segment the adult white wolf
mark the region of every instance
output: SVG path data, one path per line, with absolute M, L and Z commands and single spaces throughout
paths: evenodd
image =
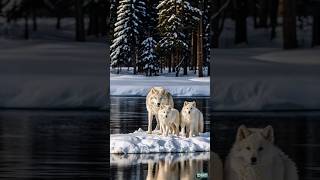
M 158 118 L 158 115 L 157 115 L 161 105 L 170 105 L 173 109 L 174 105 L 174 104 L 172 96 L 169 92 L 162 87 L 154 87 L 152 88 L 151 88 L 146 98 L 146 106 L 148 113 L 148 133 L 151 134 L 152 132 L 152 125 L 153 117 L 155 116 L 157 122 L 156 129 L 157 130 L 159 130 L 160 126 Z
M 247 128 L 242 124 L 238 129 L 236 140 L 226 160 L 225 167 L 225 173 L 224 177 L 228 180 L 298 180 L 298 176 L 296 167 L 294 162 L 289 159 L 282 151 L 273 144 L 274 138 L 273 128 L 270 125 L 263 129 L 259 129 Z
M 172 130 L 172 134 L 180 135 L 179 134 L 180 116 L 178 110 L 173 108 L 169 105 L 162 105 L 161 104 L 160 109 L 158 112 L 158 117 L 160 125 L 160 130 L 162 130 L 162 134 L 166 136 L 168 136 L 169 130 Z
M 194 101 L 191 102 L 185 101 L 182 109 L 180 114 L 181 118 L 180 117 L 181 125 L 180 123 L 181 128 L 181 132 L 184 136 L 184 134 L 189 135 L 189 137 L 192 137 L 194 135 L 198 136 L 199 134 L 199 132 L 203 132 L 204 126 L 203 114 L 202 113 L 199 109 L 196 108 L 196 102 Z

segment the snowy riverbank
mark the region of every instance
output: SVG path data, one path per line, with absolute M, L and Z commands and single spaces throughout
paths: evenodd
M 181 136 L 170 135 L 166 137 L 156 134 L 147 134 L 144 130 L 139 129 L 133 133 L 125 134 L 110 134 L 110 153 L 119 154 L 142 153 L 156 153 L 167 152 L 165 153 L 173 152 L 177 153 L 178 152 L 201 152 L 210 151 L 210 133 L 202 133 L 198 136 L 190 138 L 186 138 Z
M 214 109 L 225 111 L 238 111 L 283 110 L 298 110 L 319 109 L 320 105 L 320 68 L 319 47 L 311 49 L 302 49 L 286 51 L 274 48 L 257 48 L 219 49 L 215 50 L 214 75 L 213 79 L 214 83 Z
M 110 94 L 117 96 L 146 96 L 148 92 L 152 87 L 157 86 L 161 86 L 165 88 L 174 96 L 210 96 L 210 77 L 205 77 L 199 78 L 195 76 L 184 76 L 180 77 L 170 76 L 156 76 L 148 77 L 141 75 L 123 75 L 111 74 L 110 81 Z

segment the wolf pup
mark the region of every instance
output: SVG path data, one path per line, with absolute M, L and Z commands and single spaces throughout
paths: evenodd
M 153 117 L 155 116 L 157 122 L 156 129 L 157 130 L 159 130 L 160 127 L 158 119 L 158 115 L 157 115 L 160 108 L 160 105 L 169 105 L 174 108 L 174 104 L 172 96 L 169 92 L 162 87 L 153 87 L 149 92 L 146 98 L 146 106 L 148 113 L 148 133 L 151 134 L 152 132 L 152 125 Z
M 161 104 L 160 109 L 158 112 L 158 117 L 160 125 L 160 130 L 161 130 L 163 135 L 166 136 L 168 135 L 170 129 L 171 129 L 173 134 L 179 135 L 179 130 L 180 120 L 179 111 L 175 109 L 169 105 L 162 105 Z
M 270 125 L 263 129 L 255 129 L 247 128 L 242 124 L 238 129 L 236 140 L 229 154 L 226 159 L 225 168 L 225 173 L 224 177 L 228 180 L 298 180 L 298 176 L 296 167 L 293 161 L 292 161 L 278 148 L 274 144 L 274 136 L 273 129 Z
M 203 114 L 202 113 L 199 109 L 196 108 L 196 103 L 195 101 L 191 102 L 185 101 L 182 109 L 180 114 L 181 118 L 181 133 L 184 135 L 189 135 L 189 137 L 192 137 L 193 135 L 198 136 L 199 134 L 199 132 L 203 132 L 204 126 Z

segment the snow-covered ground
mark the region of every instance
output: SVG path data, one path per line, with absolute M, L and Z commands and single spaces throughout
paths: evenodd
M 155 76 L 149 77 L 142 75 L 136 75 L 114 74 L 110 74 L 110 94 L 118 96 L 146 96 L 148 92 L 152 87 L 157 86 L 161 86 L 168 90 L 173 96 L 210 96 L 210 77 L 204 77 L 200 78 L 195 75 L 183 76 L 176 77 L 174 76 Z
M 301 49 L 286 51 L 276 48 L 248 48 L 226 49 L 214 49 L 215 57 L 213 70 L 214 75 L 212 80 L 214 84 L 214 110 L 293 110 L 320 109 L 320 60 L 319 56 L 320 48 L 317 47 L 312 49 Z
M 106 108 L 107 87 L 106 56 L 105 57 L 107 46 L 103 43 L 94 42 L 80 43 L 69 41 L 37 40 L 20 40 L 4 39 L 0 38 L 0 82 L 1 86 L 0 91 L 0 108 L 94 108 Z
M 125 134 L 110 134 L 110 153 L 119 154 L 142 153 L 161 153 L 165 152 L 167 153 L 171 152 L 180 153 L 185 152 L 183 153 L 190 152 L 203 152 L 210 151 L 210 132 L 202 133 L 198 136 L 187 138 L 182 136 L 170 135 L 166 137 L 156 133 L 148 134 L 144 130 L 139 129 L 133 133 Z

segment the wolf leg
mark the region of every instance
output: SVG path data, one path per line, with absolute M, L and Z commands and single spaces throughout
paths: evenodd
M 150 112 L 148 112 L 148 132 L 146 133 L 151 134 L 152 132 L 152 124 L 153 114 Z
M 156 120 L 157 124 L 155 130 L 159 130 L 160 129 L 159 120 L 157 115 L 155 115 Z

